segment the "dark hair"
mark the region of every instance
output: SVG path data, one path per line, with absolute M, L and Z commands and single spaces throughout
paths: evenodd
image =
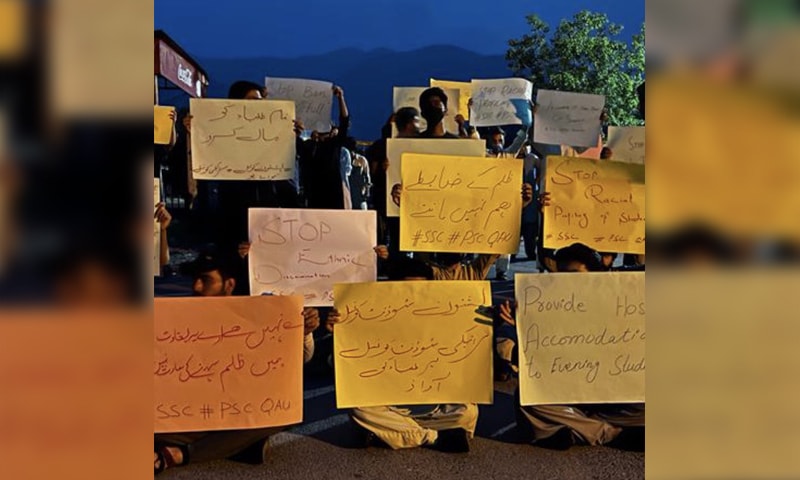
M 598 272 L 604 270 L 600 256 L 596 251 L 585 245 L 580 243 L 575 243 L 569 246 L 559 249 L 555 252 L 555 258 L 557 265 L 558 271 L 563 271 L 570 263 L 575 262 L 584 264 L 589 272 Z
M 438 96 L 446 108 L 448 103 L 448 98 L 444 91 L 438 87 L 432 87 L 425 90 L 420 94 L 419 103 L 420 110 L 423 110 L 429 105 L 431 97 Z
M 419 112 L 416 108 L 412 107 L 403 107 L 398 109 L 394 117 L 394 121 L 395 125 L 399 131 L 403 131 L 409 124 L 413 122 L 415 116 L 419 116 Z
M 263 93 L 263 87 L 253 82 L 241 80 L 233 83 L 230 87 L 228 93 L 228 99 L 244 99 L 249 92 L 253 90 L 256 90 Z
M 389 279 L 395 281 L 404 280 L 411 277 L 421 277 L 429 280 L 433 280 L 433 270 L 429 265 L 422 261 L 417 259 L 412 259 L 401 255 L 398 260 L 394 261 L 388 273 Z

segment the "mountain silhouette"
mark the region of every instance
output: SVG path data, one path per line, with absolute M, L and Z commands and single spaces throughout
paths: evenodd
M 360 140 L 373 140 L 380 137 L 380 129 L 392 111 L 392 87 L 397 86 L 427 86 L 431 77 L 446 80 L 468 81 L 473 78 L 503 78 L 512 76 L 502 55 L 482 55 L 458 47 L 440 45 L 404 52 L 381 49 L 366 51 L 353 48 L 340 49 L 324 54 L 294 58 L 264 58 L 198 59 L 210 76 L 210 84 L 208 92 L 210 98 L 225 98 L 230 84 L 237 80 L 250 80 L 263 85 L 265 76 L 317 79 L 333 82 L 344 89 L 352 121 L 351 135 Z

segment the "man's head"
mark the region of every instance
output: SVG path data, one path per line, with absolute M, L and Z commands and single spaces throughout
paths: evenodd
M 609 160 L 611 159 L 613 155 L 613 151 L 608 147 L 603 147 L 600 154 L 600 159 L 603 160 Z
M 236 284 L 231 261 L 218 256 L 215 252 L 209 252 L 205 253 L 201 253 L 193 263 L 189 266 L 193 279 L 193 294 L 196 296 L 231 296 Z
M 394 116 L 394 123 L 399 133 L 399 137 L 413 137 L 417 136 L 420 130 L 420 120 L 419 111 L 413 107 L 403 107 L 398 110 Z
M 490 131 L 489 144 L 489 150 L 495 154 L 500 153 L 503 151 L 505 143 L 505 133 L 503 129 L 499 127 L 495 127 Z
M 612 268 L 613 264 L 617 257 L 617 252 L 600 252 L 601 263 L 605 270 L 609 270 Z
M 557 250 L 555 254 L 555 259 L 558 272 L 599 272 L 604 270 L 600 256 L 596 251 L 581 243 L 575 243 L 571 245 Z
M 429 128 L 440 123 L 443 120 L 447 110 L 448 97 L 442 89 L 438 87 L 432 87 L 423 91 L 420 96 L 419 101 L 420 112 L 422 116 L 428 123 Z
M 241 99 L 256 100 L 263 99 L 263 88 L 259 85 L 253 82 L 247 81 L 237 81 L 232 84 L 229 89 L 228 96 L 229 99 Z

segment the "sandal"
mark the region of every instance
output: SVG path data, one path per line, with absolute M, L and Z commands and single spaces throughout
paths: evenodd
M 190 456 L 190 449 L 188 445 L 181 445 L 161 443 L 160 442 L 155 444 L 154 452 L 156 455 L 156 459 L 154 463 L 154 475 L 160 474 L 165 470 L 173 467 L 188 464 Z M 176 462 L 175 459 L 169 450 L 171 448 L 176 448 L 180 450 L 182 458 L 180 462 Z

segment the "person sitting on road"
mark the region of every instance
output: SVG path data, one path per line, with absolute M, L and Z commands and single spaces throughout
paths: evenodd
M 270 436 L 281 431 L 285 427 L 270 427 L 266 428 L 214 431 L 210 432 L 186 432 L 155 435 L 154 464 L 154 473 L 158 474 L 171 467 L 187 465 L 190 461 L 194 463 L 227 458 L 253 464 L 260 464 L 264 462 Z M 232 296 L 235 286 L 233 260 L 217 255 L 214 251 L 201 254 L 189 267 L 194 279 L 193 292 L 195 296 Z M 310 362 L 314 352 L 314 341 L 312 333 L 319 325 L 319 311 L 314 308 L 305 308 L 302 313 L 304 320 L 304 333 L 303 358 L 304 363 Z
M 469 441 L 474 435 L 478 417 L 478 404 L 451 404 L 363 407 L 352 409 L 351 418 L 364 434 L 364 447 L 369 446 L 376 438 L 393 449 L 413 448 L 423 446 L 448 453 L 464 453 L 469 451 Z M 404 257 L 392 268 L 390 279 L 400 281 L 434 280 L 433 269 L 424 262 Z M 335 324 L 342 321 L 341 314 L 335 309 L 329 313 L 325 327 L 332 332 Z
M 558 450 L 565 450 L 576 444 L 597 445 L 614 445 L 638 450 L 643 449 L 644 441 L 645 411 L 644 404 L 609 404 L 549 405 L 521 406 L 518 387 L 515 396 L 517 423 L 523 438 L 540 447 Z M 585 245 L 577 243 L 556 251 L 555 255 L 558 272 L 600 272 L 605 270 L 600 254 Z M 516 322 L 512 302 L 507 301 L 499 306 L 500 317 L 510 328 L 512 335 L 516 338 Z M 508 360 L 518 364 L 518 351 L 515 345 Z

